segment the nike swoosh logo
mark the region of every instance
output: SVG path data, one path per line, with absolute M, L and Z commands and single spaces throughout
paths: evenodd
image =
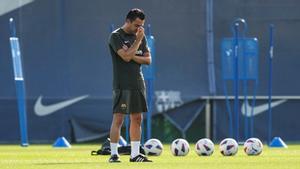
M 242 106 L 241 107 L 241 111 L 243 115 L 249 117 L 251 116 L 252 106 L 250 106 L 248 102 L 244 102 Z M 260 114 L 268 110 L 268 103 L 264 104 L 258 106 L 255 106 L 253 112 L 253 116 L 259 115 Z M 282 104 L 288 100 L 285 99 L 281 100 L 275 101 L 271 103 L 271 108 L 273 108 L 281 104 Z M 247 109 L 247 113 L 246 115 L 245 108 Z
M 36 115 L 40 116 L 44 116 L 49 115 L 59 110 L 69 106 L 86 98 L 90 96 L 88 95 L 84 95 L 79 97 L 78 97 L 68 100 L 67 100 L 57 103 L 49 105 L 43 105 L 42 102 L 42 96 L 39 96 L 39 97 L 36 102 L 34 106 L 34 111 Z
M 21 7 L 31 3 L 35 1 L 33 0 L 27 0 L 17 1 L 5 0 L 1 0 L 1 5 L 4 4 L 5 4 L 3 8 L 2 6 L 0 9 L 0 16 L 1 16 L 10 12 L 19 8 L 21 8 Z

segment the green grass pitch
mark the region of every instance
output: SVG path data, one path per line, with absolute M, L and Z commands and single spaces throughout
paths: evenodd
M 111 169 L 132 169 L 136 168 L 141 169 L 256 169 L 260 168 L 265 169 L 300 169 L 300 145 L 289 145 L 288 149 L 269 148 L 265 145 L 263 152 L 260 156 L 247 156 L 243 151 L 242 147 L 239 147 L 239 151 L 236 156 L 230 157 L 225 157 L 220 154 L 218 145 L 215 147 L 215 151 L 213 155 L 209 157 L 201 157 L 197 155 L 194 150 L 194 145 L 190 145 L 190 151 L 188 155 L 184 157 L 175 157 L 171 155 L 169 145 L 164 145 L 164 150 L 161 156 L 157 157 L 149 157 L 155 162 L 151 163 L 129 163 L 129 156 L 121 156 L 122 163 L 116 164 L 111 164 L 107 162 L 109 156 L 90 156 L 90 150 L 96 150 L 100 147 L 97 145 L 74 145 L 69 149 L 56 149 L 51 147 L 51 145 L 31 145 L 27 148 L 23 148 L 17 145 L 0 145 L 0 168 L 3 169 L 9 168 L 10 169 L 102 169 L 106 168 Z

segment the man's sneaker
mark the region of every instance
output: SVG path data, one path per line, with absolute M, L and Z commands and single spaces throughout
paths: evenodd
M 111 156 L 109 160 L 110 163 L 118 163 L 122 161 L 119 160 L 119 156 L 115 154 Z
M 132 158 L 130 158 L 130 162 L 153 162 L 150 160 L 145 156 L 141 154 L 137 155 L 136 157 Z

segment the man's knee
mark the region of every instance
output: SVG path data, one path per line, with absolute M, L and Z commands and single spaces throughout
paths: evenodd
M 141 125 L 143 118 L 142 119 L 142 114 L 140 113 L 136 114 L 131 114 L 131 118 L 130 116 L 131 120 L 131 123 L 133 123 L 137 125 Z
M 117 114 L 114 114 L 113 119 L 113 123 L 116 127 L 120 128 L 121 127 L 123 123 L 124 115 L 119 113 L 115 113 Z

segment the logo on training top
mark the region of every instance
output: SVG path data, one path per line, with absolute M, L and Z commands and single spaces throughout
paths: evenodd
M 163 112 L 168 110 L 182 105 L 183 103 L 182 99 L 181 98 L 181 92 L 179 91 L 155 91 L 156 99 L 155 105 L 158 112 Z
M 68 100 L 67 100 L 60 102 L 49 105 L 43 105 L 42 101 L 43 97 L 41 96 L 40 95 L 36 102 L 34 106 L 34 111 L 36 115 L 40 116 L 44 116 L 49 115 L 64 108 L 69 106 L 73 104 L 89 97 L 89 95 L 85 95 L 78 97 Z
M 260 105 L 254 107 L 253 112 L 253 116 L 259 115 L 260 114 L 268 110 L 268 103 Z M 252 109 L 252 105 L 251 107 L 248 102 L 244 102 L 242 106 L 241 107 L 241 111 L 244 116 L 250 117 L 252 112 L 251 113 Z M 284 99 L 282 100 L 275 101 L 271 103 L 271 108 L 273 108 L 280 105 L 281 104 L 282 104 L 288 100 Z M 246 115 L 246 111 L 247 109 L 247 113 Z
M 143 55 L 143 51 L 142 50 L 138 50 L 137 52 L 136 50 L 136 55 Z

